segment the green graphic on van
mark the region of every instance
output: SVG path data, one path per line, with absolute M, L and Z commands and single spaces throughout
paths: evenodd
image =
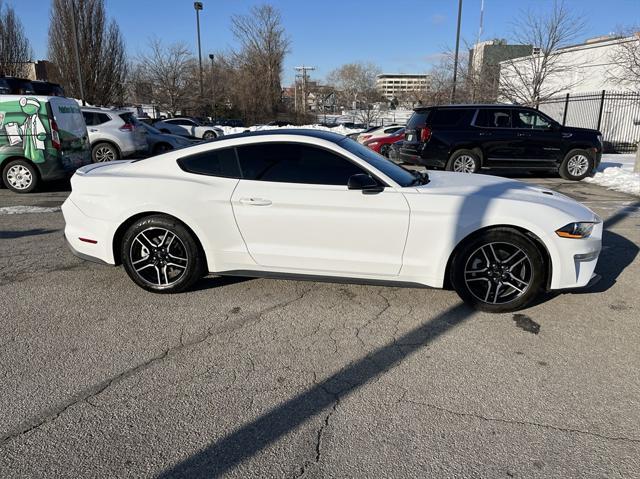
M 43 163 L 45 160 L 45 141 L 49 132 L 46 125 L 49 124 L 46 106 L 42 104 L 36 98 L 26 97 L 21 97 L 15 106 L 16 101 L 2 102 L 1 106 L 5 113 L 4 118 L 4 127 L 9 146 L 17 147 L 21 145 L 24 157 L 36 163 Z

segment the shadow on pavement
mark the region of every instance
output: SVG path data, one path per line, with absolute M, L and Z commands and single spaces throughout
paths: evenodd
M 34 236 L 47 234 L 56 232 L 61 230 L 51 229 L 46 229 L 36 228 L 38 229 L 24 230 L 17 231 L 19 230 L 0 231 L 0 239 L 13 239 L 30 236 Z
M 398 365 L 401 361 L 474 316 L 475 312 L 463 304 L 458 304 L 402 336 L 345 367 L 340 371 L 239 428 L 159 475 L 160 478 L 174 478 L 181 477 L 200 478 L 220 476 L 315 416 L 354 393 L 363 386 Z

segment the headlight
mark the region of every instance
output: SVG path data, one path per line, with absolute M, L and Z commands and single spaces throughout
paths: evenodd
M 573 238 L 575 239 L 586 238 L 590 236 L 594 227 L 595 223 L 591 222 L 579 222 L 575 223 L 571 223 L 557 230 L 556 229 L 556 234 L 561 237 L 566 238 Z

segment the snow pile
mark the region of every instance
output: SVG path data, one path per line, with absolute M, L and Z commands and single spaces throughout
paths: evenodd
M 640 196 L 640 173 L 634 173 L 635 155 L 633 154 L 622 155 L 618 154 L 605 154 L 596 174 L 592 177 L 587 177 L 583 181 L 596 184 L 607 188 L 637 196 Z
M 329 131 L 344 135 L 361 132 L 361 129 L 354 129 L 345 127 L 341 125 L 331 128 L 316 124 L 312 124 L 310 125 L 303 125 L 297 126 L 293 125 L 289 125 L 281 127 L 268 125 L 260 125 L 248 127 L 238 127 L 218 126 L 223 130 L 225 135 L 241 133 L 248 131 L 257 131 L 277 129 L 283 128 L 284 129 L 309 129 Z
M 60 211 L 62 209 L 59 207 L 48 207 L 26 206 L 9 206 L 7 207 L 0 207 L 0 215 L 22 214 L 35 213 L 48 213 Z

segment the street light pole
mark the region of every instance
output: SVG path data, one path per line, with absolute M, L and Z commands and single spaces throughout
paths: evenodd
M 213 106 L 212 111 L 213 109 L 212 116 L 212 121 L 215 121 L 216 115 L 216 107 L 215 86 L 214 65 L 214 54 L 209 54 L 209 57 L 211 61 L 211 74 L 212 96 L 212 100 Z
M 200 29 L 199 13 L 203 8 L 203 3 L 196 1 L 194 4 L 194 8 L 196 12 L 197 28 L 198 58 L 199 56 L 199 75 L 200 93 L 201 99 L 203 96 L 203 80 L 202 57 L 201 52 Z
M 461 21 L 462 5 L 462 0 L 459 0 L 458 8 L 457 25 L 456 42 L 454 58 L 453 82 L 452 86 L 451 97 L 451 103 L 455 102 L 456 86 L 458 65 L 459 48 L 460 34 Z

